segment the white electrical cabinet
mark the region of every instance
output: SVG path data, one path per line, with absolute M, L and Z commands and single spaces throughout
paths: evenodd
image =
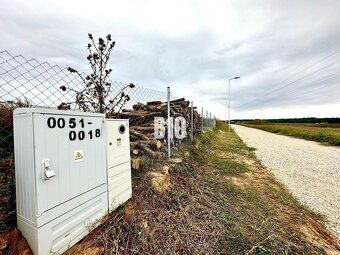
M 106 143 L 107 153 L 107 164 L 108 186 L 108 195 L 109 211 L 113 210 L 126 201 L 132 196 L 131 173 L 130 151 L 129 128 L 129 124 L 128 120 L 112 119 L 106 119 L 106 127 L 107 139 Z
M 30 245 L 35 255 L 60 254 L 84 237 L 108 211 L 106 151 L 105 118 L 103 114 L 99 114 L 69 111 L 61 111 L 50 109 L 26 108 L 19 108 L 14 111 L 15 176 L 16 180 L 17 225 Z

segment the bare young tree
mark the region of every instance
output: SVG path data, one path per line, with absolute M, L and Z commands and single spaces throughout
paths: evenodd
M 125 92 L 127 88 L 133 88 L 136 86 L 131 83 L 122 88 L 118 93 L 118 94 L 111 97 L 112 87 L 112 83 L 109 79 L 112 69 L 107 67 L 111 53 L 115 45 L 115 40 L 113 42 L 110 34 L 106 35 L 106 40 L 99 38 L 97 45 L 92 35 L 89 32 L 88 36 L 90 41 L 87 46 L 89 53 L 87 57 L 92 71 L 88 76 L 70 67 L 68 69 L 69 72 L 77 74 L 80 77 L 84 84 L 83 89 L 79 90 L 70 87 L 62 86 L 59 88 L 63 91 L 73 91 L 76 95 L 75 102 L 62 103 L 57 109 L 70 109 L 71 105 L 75 103 L 81 110 L 89 112 L 110 113 L 119 112 L 130 98 L 128 94 Z

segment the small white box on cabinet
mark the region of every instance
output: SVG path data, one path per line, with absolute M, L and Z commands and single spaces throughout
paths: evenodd
M 130 150 L 129 127 L 129 121 L 125 119 L 106 119 L 106 131 L 107 139 L 106 143 L 107 149 L 107 164 L 108 186 L 108 193 L 109 211 L 113 210 L 128 200 L 132 195 L 131 170 Z

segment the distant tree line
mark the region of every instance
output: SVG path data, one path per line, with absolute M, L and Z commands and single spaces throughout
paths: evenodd
M 305 118 L 297 118 L 279 119 L 267 119 L 267 121 L 275 123 L 310 123 L 314 124 L 319 123 L 340 123 L 340 118 L 322 118 L 309 117 Z
M 250 121 L 254 124 L 253 122 L 255 121 L 264 124 L 264 123 L 269 124 L 268 122 L 275 123 L 303 123 L 312 124 L 323 123 L 336 124 L 340 124 L 340 118 L 321 118 L 311 117 L 308 117 L 304 118 L 291 118 L 271 119 L 260 119 L 262 120 L 256 119 L 238 119 L 232 120 L 232 123 L 241 122 L 250 122 Z

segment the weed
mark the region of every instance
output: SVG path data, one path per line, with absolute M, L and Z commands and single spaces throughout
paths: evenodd
M 217 169 L 222 171 L 223 174 L 228 174 L 233 175 L 243 173 L 248 171 L 249 170 L 247 166 L 244 164 L 233 161 L 234 160 L 222 159 L 217 157 L 213 157 L 211 161 L 211 166 Z

